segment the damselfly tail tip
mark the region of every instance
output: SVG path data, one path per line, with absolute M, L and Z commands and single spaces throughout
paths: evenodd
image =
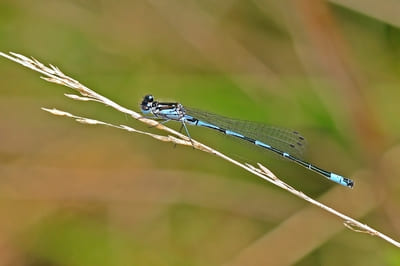
M 331 180 L 341 185 L 351 188 L 353 188 L 354 184 L 354 181 L 350 179 L 343 177 L 334 173 L 331 173 L 330 176 L 330 180 Z
M 354 181 L 350 179 L 345 178 L 345 179 L 347 183 L 347 187 L 348 187 L 352 189 L 354 185 Z

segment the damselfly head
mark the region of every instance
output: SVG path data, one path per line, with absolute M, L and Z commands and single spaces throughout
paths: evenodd
M 153 102 L 154 101 L 154 97 L 150 94 L 145 96 L 144 97 L 143 102 Z
M 143 100 L 141 104 L 141 109 L 143 113 L 149 113 L 152 106 L 153 100 L 154 102 L 154 98 L 153 96 L 149 94 L 149 95 L 144 96 Z

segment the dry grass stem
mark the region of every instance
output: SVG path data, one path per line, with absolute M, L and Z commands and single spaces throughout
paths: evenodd
M 63 116 L 75 119 L 77 122 L 92 125 L 103 125 L 135 133 L 143 134 L 164 142 L 170 142 L 181 145 L 192 146 L 196 149 L 213 154 L 279 187 L 316 206 L 334 215 L 342 220 L 345 226 L 353 231 L 367 233 L 378 237 L 400 248 L 400 243 L 374 229 L 315 200 L 309 197 L 302 192 L 295 189 L 278 178 L 268 169 L 264 166 L 260 164 L 256 167 L 246 163 L 241 163 L 218 151 L 193 139 L 190 141 L 188 137 L 151 119 L 142 116 L 138 113 L 122 106 L 99 94 L 91 90 L 74 79 L 66 75 L 56 67 L 51 65 L 48 67 L 33 58 L 29 58 L 19 54 L 14 53 L 6 54 L 0 52 L 0 55 L 44 75 L 43 79 L 47 81 L 63 85 L 73 89 L 81 95 L 69 94 L 64 95 L 71 99 L 81 101 L 95 101 L 111 107 L 136 119 L 141 122 L 164 131 L 171 134 L 167 136 L 154 134 L 147 132 L 141 131 L 125 125 L 116 125 L 93 119 L 79 116 L 63 111 L 55 109 L 41 108 L 54 115 Z

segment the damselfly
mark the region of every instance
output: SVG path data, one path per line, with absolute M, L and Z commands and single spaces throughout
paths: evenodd
M 305 140 L 298 132 L 280 128 L 269 126 L 259 123 L 233 119 L 202 111 L 186 107 L 179 103 L 175 102 L 161 102 L 155 101 L 153 95 L 146 95 L 141 104 L 141 110 L 143 114 L 152 114 L 157 119 L 161 119 L 165 122 L 172 120 L 180 122 L 185 130 L 188 137 L 191 138 L 186 125 L 192 125 L 206 127 L 236 138 L 249 142 L 257 146 L 273 152 L 321 175 L 332 181 L 344 186 L 352 188 L 354 184 L 352 180 L 331 172 L 322 169 L 312 164 L 300 159 L 302 151 L 304 148 Z

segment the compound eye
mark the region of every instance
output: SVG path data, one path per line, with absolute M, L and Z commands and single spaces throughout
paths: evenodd
M 144 97 L 144 101 L 149 102 L 150 103 L 154 101 L 154 99 L 152 95 L 147 95 Z
M 151 108 L 151 107 L 154 103 L 153 104 L 154 99 L 152 95 L 146 95 L 146 97 L 145 95 L 141 104 L 141 108 L 142 112 L 147 113 L 149 113 Z

